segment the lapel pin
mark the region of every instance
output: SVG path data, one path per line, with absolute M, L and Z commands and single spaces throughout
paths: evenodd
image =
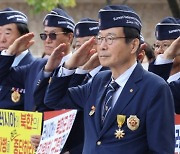
M 89 116 L 91 116 L 95 113 L 95 109 L 96 109 L 94 105 L 91 107 L 91 111 L 89 112 Z

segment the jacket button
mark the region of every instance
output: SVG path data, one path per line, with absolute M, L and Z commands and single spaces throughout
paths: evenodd
M 97 145 L 101 145 L 101 141 L 99 141 L 98 140 Z

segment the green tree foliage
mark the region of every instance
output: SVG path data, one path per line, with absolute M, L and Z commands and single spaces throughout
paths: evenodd
M 71 7 L 75 7 L 76 3 L 76 1 L 74 0 L 25 0 L 28 4 L 29 5 L 33 7 L 35 12 L 37 13 L 43 11 L 49 11 L 58 6 Z

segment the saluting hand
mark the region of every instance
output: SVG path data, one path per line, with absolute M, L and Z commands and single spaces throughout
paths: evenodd
M 179 37 L 174 41 L 173 42 L 165 51 L 163 55 L 164 58 L 167 59 L 173 59 L 177 56 L 180 56 L 180 37 Z
M 66 61 L 64 67 L 68 69 L 74 69 L 85 64 L 96 51 L 97 50 L 93 49 L 93 45 L 95 44 L 95 38 L 93 37 L 87 41 L 77 50 L 73 53 L 70 59 Z
M 56 47 L 48 59 L 48 61 L 46 65 L 45 66 L 44 71 L 49 72 L 51 72 L 58 67 L 61 61 L 65 54 L 65 52 L 67 49 L 67 45 L 64 43 L 61 44 L 57 47 Z
M 99 58 L 98 57 L 98 53 L 97 52 L 93 54 L 90 58 L 81 68 L 84 70 L 89 70 L 89 71 L 95 68 L 100 65 Z
M 32 33 L 28 33 L 18 38 L 14 41 L 12 45 L 10 45 L 6 52 L 7 53 L 10 55 L 18 55 L 25 50 L 26 50 L 31 46 L 34 44 L 34 40 L 31 39 L 34 37 L 34 33 L 30 32 Z

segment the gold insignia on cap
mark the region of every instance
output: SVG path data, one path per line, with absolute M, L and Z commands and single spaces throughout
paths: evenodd
M 101 19 L 99 19 L 99 23 L 98 21 L 99 26 L 101 26 Z
M 11 100 L 15 103 L 19 102 L 21 96 L 19 92 L 17 91 L 13 91 L 11 95 Z
M 116 129 L 115 136 L 115 137 L 119 139 L 123 138 L 125 134 L 124 131 L 125 130 L 121 130 L 120 127 L 117 131 Z
M 76 31 L 76 35 L 79 35 L 79 29 L 77 27 Z
M 140 121 L 138 117 L 135 115 L 130 115 L 130 116 L 127 120 L 127 125 L 129 129 L 133 131 L 137 129 L 139 126 Z
M 133 89 L 130 89 L 131 94 L 133 91 Z
M 92 105 L 91 110 L 89 113 L 89 116 L 92 116 L 95 112 L 96 109 L 94 105 L 93 107 Z

